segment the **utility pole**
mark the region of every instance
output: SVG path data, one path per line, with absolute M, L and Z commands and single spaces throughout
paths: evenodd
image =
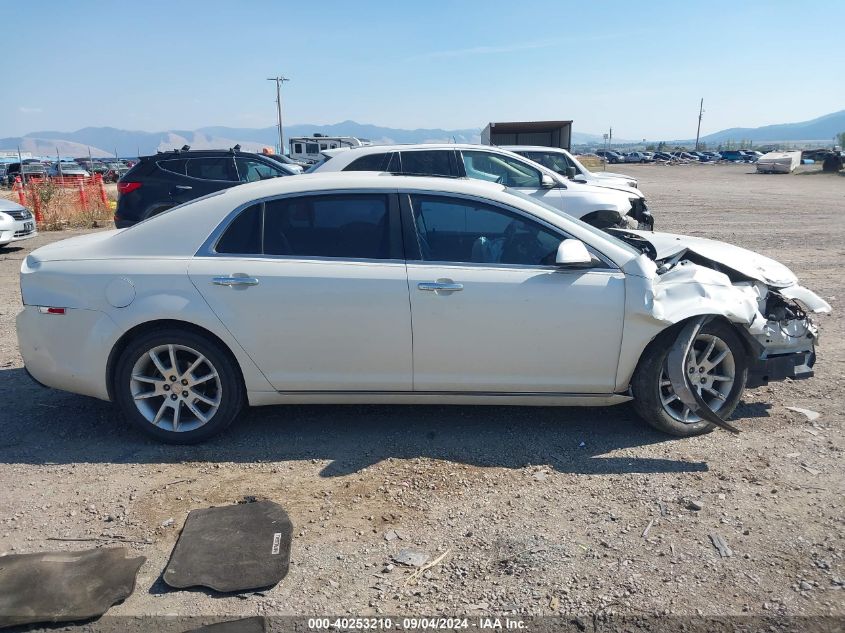
M 701 98 L 700 105 L 700 110 L 698 118 L 698 126 L 695 145 L 695 151 L 698 151 L 699 149 L 700 130 L 703 113 L 703 98 Z
M 282 82 L 289 81 L 289 79 L 283 76 L 279 76 L 272 78 L 268 78 L 267 81 L 276 81 L 276 89 L 277 97 L 276 101 L 277 107 L 278 123 L 279 153 L 283 155 L 284 153 L 283 137 L 282 118 L 281 93 L 280 90 Z

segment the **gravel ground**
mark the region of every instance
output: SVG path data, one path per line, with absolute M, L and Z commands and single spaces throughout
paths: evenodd
M 17 269 L 32 248 L 78 233 L 45 234 L 18 247 L 0 249 L 0 402 L 0 553 L 80 549 L 109 541 L 67 542 L 47 539 L 124 537 L 148 559 L 139 572 L 135 594 L 109 612 L 120 615 L 171 614 L 221 616 L 268 614 L 523 614 L 844 615 L 845 542 L 843 538 L 845 325 L 841 305 L 845 256 L 845 179 L 834 175 L 756 176 L 748 166 L 612 166 L 639 178 L 661 230 L 720 238 L 777 258 L 834 306 L 834 314 L 821 319 L 822 338 L 815 379 L 775 384 L 747 392 L 734 418 L 743 432 L 737 437 L 721 431 L 693 439 L 671 439 L 642 425 L 627 406 L 599 409 L 420 406 L 291 406 L 251 410 L 226 434 L 204 445 L 186 448 L 157 445 L 130 429 L 109 403 L 36 387 L 25 375 L 16 346 L 14 319 L 20 305 Z M 240 597 L 168 589 L 159 578 L 189 509 L 233 503 L 248 495 L 275 500 L 287 509 L 295 525 L 290 575 L 271 591 Z M 409 570 L 390 561 L 403 547 L 444 558 L 415 583 L 407 581 Z M 722 536 L 734 554 L 721 559 L 710 536 Z M 786 406 L 804 407 L 822 414 L 814 423 Z

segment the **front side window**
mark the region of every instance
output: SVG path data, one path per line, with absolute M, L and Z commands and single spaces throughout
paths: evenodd
M 375 153 L 373 154 L 365 155 L 353 161 L 342 170 L 344 171 L 383 171 L 385 160 L 387 156 L 387 153 Z
M 551 170 L 562 175 L 566 175 L 568 167 L 576 167 L 565 155 L 560 153 L 531 151 L 529 152 L 521 152 L 521 154 L 533 161 L 538 163 Z
M 235 180 L 232 173 L 232 159 L 229 157 L 199 158 L 187 160 L 186 173 L 187 176 L 204 180 L 229 181 Z
M 239 214 L 222 235 L 215 249 L 219 253 L 268 255 L 302 257 L 322 257 L 356 259 L 390 259 L 389 207 L 386 194 L 350 194 L 343 195 L 309 196 L 278 199 L 250 206 Z
M 554 266 L 557 249 L 563 237 L 538 223 L 521 215 L 500 208 L 471 201 L 435 196 L 412 196 L 413 215 L 422 259 L 428 261 L 471 263 L 510 264 L 533 266 Z
M 236 165 L 238 172 L 240 182 L 251 182 L 287 175 L 281 170 L 276 169 L 268 164 L 258 160 L 240 157 L 235 159 Z
M 476 151 L 462 151 L 464 165 L 468 178 L 496 182 L 509 187 L 526 188 L 534 188 L 539 189 L 541 185 L 541 175 L 539 171 L 518 160 L 502 155 L 490 152 Z
M 400 153 L 401 163 L 401 170 L 403 174 L 414 175 L 425 175 L 444 176 L 451 177 L 456 175 L 453 170 L 451 160 L 452 151 L 434 150 L 420 150 L 418 151 L 404 151 Z

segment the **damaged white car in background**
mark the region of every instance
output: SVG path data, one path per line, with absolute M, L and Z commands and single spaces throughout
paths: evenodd
M 330 172 L 245 184 L 179 206 L 130 228 L 77 237 L 36 249 L 21 266 L 22 309 L 16 325 L 26 371 L 44 385 L 116 402 L 133 425 L 165 442 L 198 442 L 226 428 L 246 404 L 336 403 L 569 405 L 596 406 L 632 401 L 641 418 L 656 428 L 683 437 L 734 425 L 727 421 L 747 386 L 812 375 L 818 331 L 808 314 L 830 312 L 830 306 L 796 280 L 784 265 L 743 249 L 705 239 L 620 229 L 601 231 L 517 190 L 477 180 Z

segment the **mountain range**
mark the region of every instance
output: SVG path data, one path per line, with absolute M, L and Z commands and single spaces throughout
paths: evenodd
M 95 157 L 111 156 L 116 152 L 121 156 L 144 155 L 188 145 L 195 149 L 231 147 L 239 143 L 244 151 L 257 151 L 266 146 L 274 146 L 278 138 L 277 127 L 253 128 L 236 128 L 220 126 L 213 126 L 190 130 L 170 130 L 159 132 L 131 131 L 108 127 L 87 127 L 74 132 L 46 131 L 33 132 L 21 137 L 0 138 L 0 149 L 15 149 L 41 156 L 84 156 L 89 153 Z M 390 128 L 350 121 L 326 125 L 304 124 L 285 126 L 285 139 L 297 136 L 308 136 L 317 133 L 365 138 L 375 143 L 413 143 L 438 142 L 479 143 L 480 129 L 409 129 Z M 804 122 L 764 126 L 755 128 L 731 128 L 704 136 L 702 140 L 710 144 L 731 140 L 735 141 L 748 140 L 756 142 L 789 141 L 829 141 L 837 134 L 845 130 L 845 109 Z M 571 141 L 575 145 L 602 144 L 602 135 L 573 132 Z M 626 141 L 619 139 L 613 139 L 621 143 Z

